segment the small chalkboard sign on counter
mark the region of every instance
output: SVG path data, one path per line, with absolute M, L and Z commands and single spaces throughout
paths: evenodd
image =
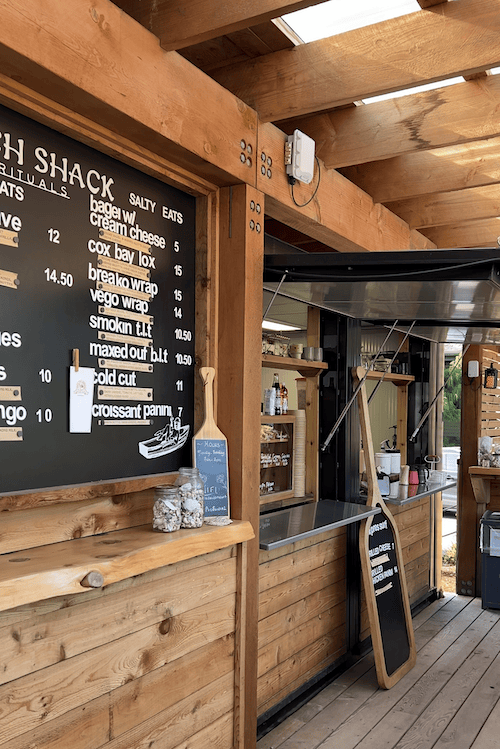
M 213 384 L 215 376 L 215 370 L 211 367 L 201 367 L 200 372 L 204 387 L 205 415 L 204 421 L 201 427 L 193 438 L 193 463 L 199 469 L 200 475 L 204 483 L 204 511 L 205 517 L 230 517 L 227 441 L 221 430 L 217 427 L 213 414 Z
M 206 517 L 223 516 L 229 516 L 228 485 L 227 454 L 227 444 L 225 440 L 219 439 L 197 439 L 195 445 L 195 464 L 204 483 L 204 495 L 205 499 L 204 512 Z

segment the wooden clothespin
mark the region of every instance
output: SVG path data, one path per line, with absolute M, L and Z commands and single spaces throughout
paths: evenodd
M 79 370 L 79 349 L 73 349 L 72 353 L 73 359 L 73 366 L 76 372 Z

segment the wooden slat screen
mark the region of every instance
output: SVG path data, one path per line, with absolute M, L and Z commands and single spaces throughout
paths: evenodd
M 500 351 L 498 347 L 488 348 L 484 346 L 482 351 L 481 384 L 482 391 L 481 396 L 481 425 L 480 436 L 491 436 L 495 443 L 500 443 L 500 377 L 496 389 L 484 389 L 484 371 L 492 365 L 500 371 Z

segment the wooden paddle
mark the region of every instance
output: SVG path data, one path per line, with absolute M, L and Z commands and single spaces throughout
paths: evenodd
M 362 440 L 365 456 L 368 493 L 366 506 L 379 508 L 379 513 L 360 523 L 359 546 L 364 587 L 372 639 L 378 684 L 383 688 L 389 689 L 414 667 L 416 660 L 416 648 L 399 532 L 393 517 L 382 497 L 378 484 L 366 388 L 367 383 L 363 383 L 357 396 Z M 360 367 L 353 369 L 354 388 L 362 381 L 365 370 Z
M 204 483 L 205 511 L 205 518 L 230 516 L 227 441 L 225 436 L 215 423 L 213 412 L 213 384 L 215 376 L 215 369 L 211 367 L 203 367 L 199 369 L 204 387 L 204 398 L 205 416 L 202 425 L 193 438 L 193 463 L 199 469 L 201 477 Z

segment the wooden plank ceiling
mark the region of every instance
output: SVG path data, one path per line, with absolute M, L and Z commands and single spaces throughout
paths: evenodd
M 271 122 L 289 135 L 296 127 L 315 139 L 317 155 L 328 168 L 335 169 L 436 244 L 437 248 L 495 246 L 500 233 L 500 75 L 490 75 L 490 69 L 500 66 L 500 0 L 419 0 L 418 12 L 307 44 L 303 44 L 278 16 L 323 0 L 243 0 L 239 3 L 198 0 L 114 0 L 117 5 L 157 35 L 164 48 L 182 55 L 256 110 L 262 122 Z M 463 75 L 463 81 L 447 87 L 375 103 L 361 104 L 364 98 Z M 269 219 L 265 230 L 308 251 L 332 250 L 319 242 Z

